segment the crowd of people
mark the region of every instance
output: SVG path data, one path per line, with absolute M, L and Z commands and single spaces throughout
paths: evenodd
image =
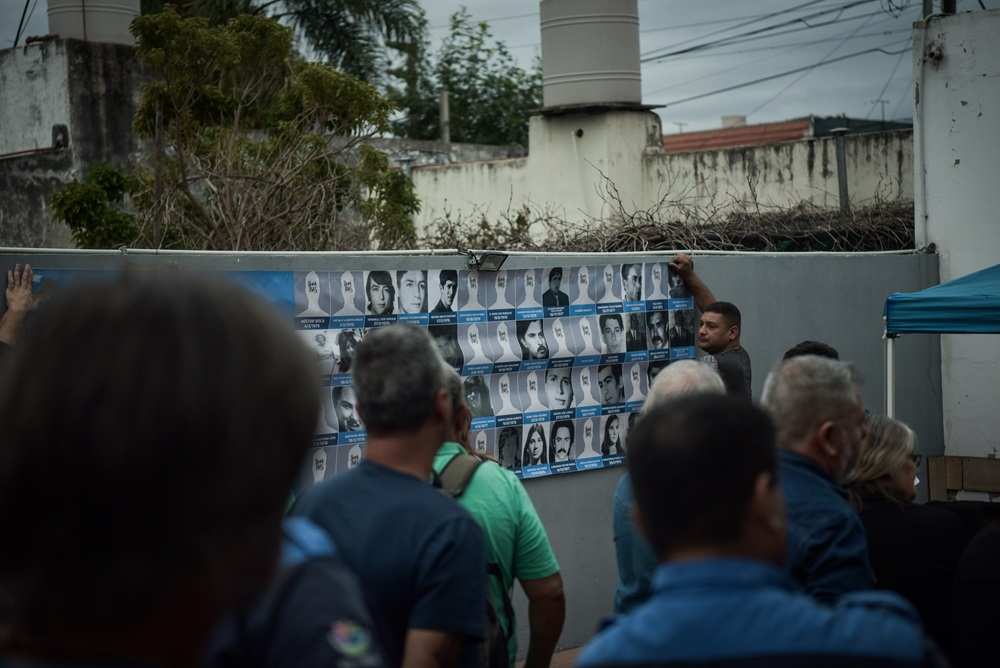
M 107 283 L 66 286 L 32 314 L 31 268 L 17 266 L 7 274 L 6 312 L 0 320 L 0 526 L 8 542 L 0 552 L 0 666 L 423 667 L 512 666 L 520 655 L 528 668 L 550 665 L 565 621 L 567 598 L 556 552 L 521 480 L 470 443 L 470 423 L 480 409 L 469 386 L 442 357 L 427 329 L 395 324 L 370 331 L 353 350 L 350 415 L 368 428 L 368 451 L 357 466 L 290 497 L 320 412 L 314 361 L 294 332 L 266 305 L 236 286 L 181 274 L 128 274 Z M 919 454 L 909 426 L 865 411 L 857 372 L 828 344 L 808 340 L 789 349 L 767 376 L 758 404 L 752 401 L 750 355 L 742 346 L 740 309 L 717 299 L 683 254 L 671 262 L 702 313 L 696 341 L 704 357 L 658 366 L 638 419 L 626 432 L 610 425 L 601 449 L 625 453 L 627 468 L 611 497 L 618 578 L 612 613 L 581 652 L 578 666 L 990 666 L 988 647 L 993 638 L 1000 534 L 983 508 L 914 503 Z M 521 459 L 554 458 L 572 447 L 572 429 L 555 429 L 550 443 L 522 451 Z M 520 652 L 511 597 L 516 580 L 527 597 L 529 634 Z

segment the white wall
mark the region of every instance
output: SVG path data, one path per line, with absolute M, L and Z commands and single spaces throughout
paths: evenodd
M 659 118 L 650 112 L 615 112 L 532 117 L 527 158 L 460 163 L 441 166 L 414 167 L 411 174 L 423 207 L 416 224 L 422 230 L 447 212 L 464 217 L 484 215 L 493 220 L 509 208 L 515 211 L 524 205 L 575 221 L 613 216 L 614 210 L 603 197 L 603 173 L 613 181 L 627 210 L 650 207 L 666 195 L 679 206 L 696 206 L 726 211 L 747 206 L 774 207 L 790 207 L 806 202 L 823 207 L 839 206 L 835 145 L 833 138 L 783 143 L 766 146 L 673 154 L 662 151 Z M 913 199 L 912 132 L 906 130 L 850 136 L 845 139 L 851 202 L 860 206 L 876 200 Z
M 926 27 L 914 27 L 914 78 L 917 89 L 915 112 L 916 195 L 915 199 L 917 239 L 937 244 L 942 282 L 1000 262 L 1000 39 L 1000 10 L 991 10 L 932 18 Z M 1000 452 L 1000 335 L 950 335 L 941 337 L 944 436 L 947 454 L 980 456 Z M 929 51 L 942 53 L 939 62 L 924 57 Z
M 741 206 L 760 207 L 787 207 L 806 202 L 822 207 L 839 207 L 839 199 L 835 141 L 832 137 L 812 140 L 786 142 L 764 146 L 681 153 L 649 153 L 644 158 L 643 183 L 644 201 L 651 204 L 664 195 L 690 205 L 728 209 Z M 883 200 L 912 199 L 912 131 L 903 130 L 846 136 L 845 141 L 849 196 L 853 205 L 866 205 L 878 198 Z
M 0 51 L 0 155 L 22 151 L 50 147 L 52 143 L 52 126 L 57 124 L 70 125 L 70 105 L 67 76 L 68 67 L 65 42 L 57 41 Z

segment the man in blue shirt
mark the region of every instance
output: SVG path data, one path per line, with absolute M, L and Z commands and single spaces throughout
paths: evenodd
M 778 478 L 773 426 L 767 415 L 741 398 L 703 395 L 677 398 L 645 414 L 630 435 L 627 459 L 638 511 L 637 520 L 661 561 L 653 577 L 651 598 L 597 635 L 581 653 L 577 667 L 616 666 L 684 666 L 710 665 L 718 668 L 760 666 L 934 666 L 916 614 L 904 600 L 890 593 L 851 594 L 831 609 L 798 592 L 781 566 L 785 555 L 785 510 Z
M 657 562 L 654 552 L 646 540 L 636 532 L 632 517 L 633 499 L 629 474 L 625 473 L 620 480 L 614 493 L 613 525 L 619 580 L 615 593 L 614 606 L 616 614 L 625 613 L 648 598 L 650 591 L 650 581 Z M 642 412 L 647 412 L 671 399 L 682 395 L 700 393 L 725 394 L 726 388 L 719 374 L 706 364 L 693 360 L 680 360 L 670 365 L 658 374 L 648 393 Z
M 341 558 L 359 578 L 375 627 L 375 635 L 388 665 L 454 666 L 461 656 L 476 656 L 476 652 L 461 652 L 463 646 L 478 643 L 484 636 L 486 611 L 485 548 L 481 530 L 465 510 L 430 485 L 432 465 L 437 450 L 451 432 L 452 410 L 443 361 L 426 330 L 402 324 L 371 330 L 358 346 L 353 370 L 358 412 L 368 432 L 367 458 L 353 469 L 314 487 L 298 500 L 294 513 L 304 515 L 329 532 Z
M 869 561 L 864 526 L 838 483 L 851 468 L 867 436 L 865 415 L 855 374 L 851 366 L 843 362 L 814 355 L 804 355 L 784 361 L 767 377 L 761 401 L 776 422 L 781 484 L 787 501 L 789 518 L 787 567 L 792 576 L 811 595 L 821 602 L 831 603 L 847 592 L 871 589 L 875 584 Z

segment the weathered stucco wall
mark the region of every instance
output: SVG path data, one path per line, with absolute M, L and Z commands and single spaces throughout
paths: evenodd
M 689 205 L 729 209 L 736 207 L 789 207 L 805 202 L 822 207 L 838 207 L 839 201 L 835 138 L 824 138 L 762 146 L 683 153 L 646 154 L 643 163 L 644 201 L 650 204 L 665 196 Z M 912 130 L 845 136 L 849 196 L 853 205 L 864 205 L 876 200 L 912 200 Z
M 647 209 L 666 197 L 672 204 L 725 211 L 743 207 L 791 207 L 806 202 L 822 207 L 839 206 L 835 140 L 827 138 L 748 148 L 667 154 L 660 147 L 660 124 L 654 113 L 632 111 L 531 118 L 528 157 L 518 160 L 482 161 L 413 168 L 412 177 L 423 207 L 416 223 L 424 231 L 444 215 L 494 219 L 508 210 L 527 206 L 575 221 L 614 215 L 617 204 L 608 198 L 605 177 L 613 183 L 625 210 Z M 851 202 L 858 206 L 877 200 L 913 199 L 912 131 L 906 130 L 847 136 L 846 141 L 848 185 Z
M 32 44 L 24 47 L 0 51 L 0 99 L 2 106 L 0 117 L 0 155 L 23 151 L 52 147 L 52 127 L 58 124 L 68 125 L 70 113 L 68 81 L 68 60 L 65 40 Z
M 69 40 L 54 40 L 0 52 L 0 98 L 3 102 L 3 111 L 0 115 L 0 245 L 72 246 L 69 229 L 51 219 L 49 203 L 51 197 L 63 184 L 81 176 L 89 166 L 97 163 L 126 164 L 138 148 L 131 128 L 137 100 L 140 73 L 132 48 L 121 45 Z
M 1000 263 L 1000 75 L 1000 9 L 933 17 L 925 24 L 917 24 L 914 31 L 914 80 L 919 89 L 914 115 L 917 159 L 916 233 L 918 242 L 937 244 L 942 282 Z M 1000 413 L 997 409 L 1000 390 L 1000 335 L 946 335 L 941 337 L 944 436 L 948 454 L 971 456 L 1000 456 Z M 901 385 L 898 398 L 904 401 L 908 388 Z

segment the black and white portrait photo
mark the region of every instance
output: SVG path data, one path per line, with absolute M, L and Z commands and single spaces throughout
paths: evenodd
M 623 314 L 614 313 L 599 316 L 600 331 L 604 352 L 608 354 L 624 353 L 626 350 L 626 337 Z
M 545 339 L 548 346 L 549 357 L 553 359 L 569 357 L 573 355 L 569 342 L 570 333 L 568 331 L 565 322 L 572 322 L 572 318 L 566 318 L 564 323 L 564 318 L 553 318 L 544 320 L 544 327 Z
M 592 316 L 580 316 L 576 322 L 576 329 L 578 334 L 579 346 L 576 351 L 576 355 L 581 356 L 593 356 L 600 355 L 600 348 L 603 347 L 603 341 L 600 336 L 598 321 Z
M 573 420 L 561 420 L 553 423 L 550 431 L 551 439 L 550 437 L 549 458 L 550 464 L 568 463 L 575 460 L 574 444 L 575 436 L 575 425 Z
M 427 313 L 427 272 L 420 270 L 398 270 L 396 276 L 398 289 L 397 296 L 399 313 L 414 314 Z
M 429 278 L 429 303 L 433 305 L 430 312 L 434 314 L 445 314 L 454 313 L 457 307 L 458 275 L 457 270 L 449 269 L 431 271 Z
M 466 403 L 469 408 L 472 418 L 491 417 L 493 413 L 489 388 L 484 376 L 471 376 L 464 379 L 463 384 Z
M 549 358 L 549 345 L 545 333 L 542 319 L 517 321 L 516 325 L 517 339 L 521 349 L 523 360 L 537 360 Z
M 299 330 L 298 334 L 302 339 L 315 354 L 320 375 L 328 375 L 333 373 L 336 360 L 336 343 L 334 331 L 325 329 L 317 330 Z
M 667 334 L 668 320 L 667 312 L 663 311 L 651 311 L 646 314 L 647 328 L 647 342 L 649 350 L 664 350 L 668 349 L 669 345 Z
M 667 264 L 668 274 L 668 296 L 673 299 L 677 299 L 690 297 L 690 293 L 682 277 L 672 264 Z
M 646 395 L 643 385 L 645 375 L 641 363 L 636 362 L 624 365 L 623 370 L 623 375 L 625 390 L 625 399 L 630 402 L 634 402 L 643 401 Z
M 355 329 L 348 329 L 338 330 L 336 334 L 337 358 L 335 369 L 335 373 L 350 373 L 357 348 L 363 337 L 362 329 L 353 328 Z
M 352 386 L 342 386 L 332 388 L 334 410 L 338 421 L 338 429 L 340 433 L 364 431 L 364 428 L 357 410 L 357 397 Z
M 671 347 L 686 347 L 694 345 L 695 333 L 696 326 L 695 322 L 697 314 L 695 310 L 691 309 L 669 312 L 669 323 L 668 338 Z
M 498 463 L 500 466 L 509 470 L 516 470 L 521 468 L 521 427 L 511 426 L 497 429 L 497 453 Z
M 531 370 L 533 371 L 522 372 L 520 384 L 521 390 L 520 394 L 524 397 L 527 403 L 524 410 L 527 413 L 547 411 L 548 407 L 545 402 L 545 370 Z
M 660 361 L 653 361 L 649 362 L 646 368 L 647 382 L 647 388 L 652 388 L 654 382 L 656 377 L 669 363 L 669 361 L 662 360 Z
M 644 314 L 632 312 L 623 315 L 625 326 L 626 350 L 630 352 L 645 350 L 647 345 L 646 332 L 646 326 Z
M 597 382 L 602 405 L 612 405 L 624 402 L 624 388 L 622 376 L 622 366 L 619 364 L 606 364 L 598 367 L 597 378 Z
M 458 340 L 458 329 L 456 325 L 430 325 L 427 330 L 446 363 L 457 371 L 461 371 L 465 363 L 463 352 Z
M 624 297 L 624 301 L 637 302 L 642 300 L 643 291 L 642 293 L 643 271 L 642 264 L 638 263 L 631 263 L 621 265 L 621 273 Z
M 569 295 L 562 289 L 563 273 L 562 267 L 555 267 L 547 270 L 547 288 L 542 295 L 542 305 L 547 308 L 558 307 L 565 307 L 569 305 Z
M 526 429 L 524 435 L 524 444 L 521 457 L 523 467 L 540 465 L 544 465 L 548 463 L 546 423 L 535 423 Z
M 601 453 L 603 457 L 617 457 L 624 456 L 625 452 L 624 444 L 625 440 L 626 423 L 622 415 L 617 414 L 614 414 L 603 417 L 601 448 Z
M 366 313 L 373 316 L 387 316 L 395 314 L 396 288 L 391 273 L 387 271 L 371 271 L 366 274 L 365 285 L 365 292 L 367 300 Z
M 571 375 L 573 370 L 567 366 L 563 368 L 551 368 L 544 370 L 544 390 L 547 403 L 550 410 L 560 410 L 569 409 L 574 406 L 574 389 Z

